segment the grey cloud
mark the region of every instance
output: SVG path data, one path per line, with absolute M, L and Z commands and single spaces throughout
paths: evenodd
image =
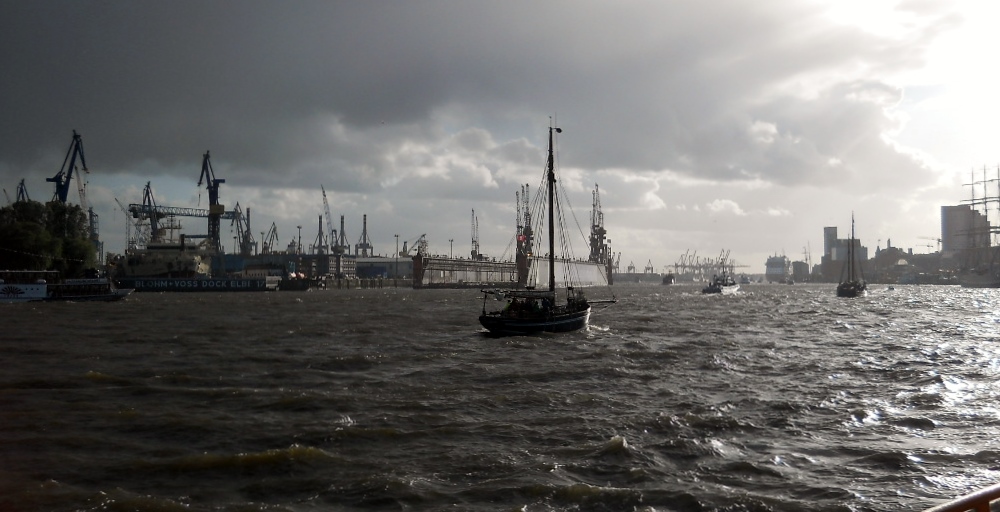
M 913 187 L 932 179 L 926 166 L 881 139 L 895 124 L 885 111 L 901 96 L 884 76 L 922 65 L 929 42 L 962 23 L 946 2 L 909 0 L 899 6 L 924 16 L 924 22 L 900 38 L 879 37 L 825 21 L 818 4 L 782 0 L 690 2 L 484 2 L 228 1 L 113 2 L 42 0 L 0 3 L 0 46 L 12 50 L 0 53 L 0 113 L 0 179 L 9 190 L 23 176 L 35 191 L 56 171 L 74 128 L 83 135 L 90 168 L 126 177 L 154 170 L 195 182 L 204 150 L 211 150 L 216 170 L 238 187 L 313 189 L 320 184 L 345 197 L 379 198 L 395 208 L 414 207 L 413 222 L 437 220 L 420 207 L 430 201 L 482 201 L 496 210 L 482 213 L 502 219 L 519 183 L 535 183 L 542 164 L 546 116 L 554 115 L 565 133 L 559 147 L 560 164 L 577 171 L 587 183 L 606 170 L 648 176 L 687 175 L 718 182 L 757 180 L 784 186 L 815 185 L 884 189 L 904 176 Z M 637 205 L 645 192 L 639 182 L 609 196 L 609 204 Z M 439 164 L 441 173 L 421 178 L 415 170 Z

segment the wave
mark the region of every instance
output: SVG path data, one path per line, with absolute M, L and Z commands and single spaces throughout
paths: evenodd
M 185 472 L 228 471 L 267 470 L 279 467 L 284 467 L 305 464 L 346 462 L 344 459 L 318 448 L 296 444 L 285 448 L 262 450 L 264 451 L 231 454 L 209 453 L 185 456 L 141 465 L 162 469 Z

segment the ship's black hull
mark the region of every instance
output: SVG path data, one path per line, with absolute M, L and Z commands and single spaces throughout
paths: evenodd
M 500 335 L 519 335 L 546 332 L 569 332 L 587 328 L 591 309 L 589 306 L 585 309 L 569 312 L 557 313 L 552 315 L 542 314 L 532 314 L 520 316 L 512 315 L 502 312 L 489 313 L 481 315 L 479 319 L 481 324 L 493 334 Z
M 865 296 L 867 293 L 865 284 L 854 281 L 849 282 L 845 282 L 838 285 L 837 290 L 837 296 L 839 297 L 852 298 Z

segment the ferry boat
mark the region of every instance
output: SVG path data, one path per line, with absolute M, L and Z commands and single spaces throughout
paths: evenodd
M 5 270 L 0 272 L 0 303 L 10 303 L 48 301 L 115 301 L 123 299 L 132 293 L 133 289 L 117 288 L 109 278 L 61 279 L 58 271 L 15 271 Z

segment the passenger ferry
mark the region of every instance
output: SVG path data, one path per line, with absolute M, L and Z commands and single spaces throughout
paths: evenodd
M 109 278 L 61 279 L 58 271 L 20 271 L 2 270 L 0 274 L 0 303 L 9 303 L 47 301 L 114 301 L 123 299 L 132 293 L 132 289 L 117 289 Z

